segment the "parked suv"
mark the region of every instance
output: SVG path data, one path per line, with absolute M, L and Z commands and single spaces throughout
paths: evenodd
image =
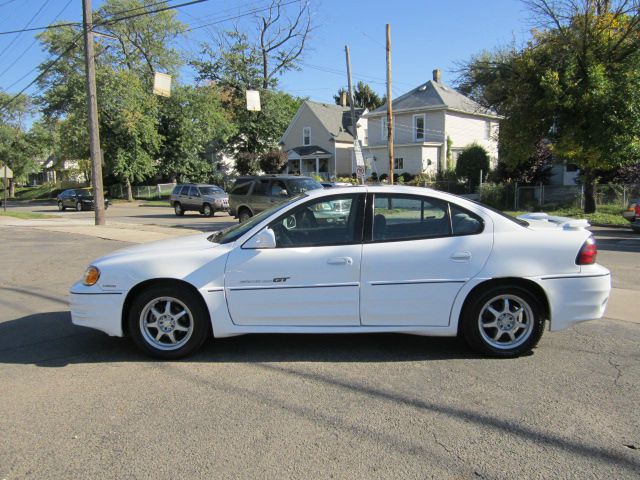
M 260 212 L 285 201 L 289 198 L 308 190 L 323 188 L 321 184 L 309 177 L 289 175 L 267 175 L 263 176 L 247 176 L 238 178 L 230 192 L 229 196 L 230 214 L 238 218 L 241 223 Z
M 206 216 L 213 216 L 216 212 L 221 211 L 225 212 L 229 210 L 229 205 L 228 196 L 223 189 L 215 185 L 199 184 L 185 184 L 174 187 L 174 188 L 169 200 L 170 204 L 174 209 L 176 215 L 181 216 L 187 211 L 197 211 Z

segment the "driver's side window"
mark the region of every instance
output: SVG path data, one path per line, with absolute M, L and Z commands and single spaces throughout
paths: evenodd
M 336 245 L 357 243 L 361 242 L 362 224 L 362 194 L 349 194 L 322 198 L 309 201 L 287 212 L 270 224 L 270 228 L 274 231 L 277 248 L 287 248 Z

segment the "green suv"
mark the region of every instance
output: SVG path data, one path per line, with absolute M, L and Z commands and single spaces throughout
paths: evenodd
M 229 213 L 239 219 L 241 223 L 260 212 L 285 201 L 290 198 L 306 191 L 323 188 L 321 184 L 312 178 L 308 177 L 292 175 L 266 175 L 262 176 L 244 176 L 237 179 L 229 194 Z

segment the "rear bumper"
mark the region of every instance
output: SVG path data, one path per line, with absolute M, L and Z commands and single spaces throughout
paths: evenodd
M 596 271 L 573 276 L 542 277 L 539 282 L 547 294 L 549 300 L 551 324 L 550 329 L 553 331 L 562 330 L 580 322 L 602 318 L 604 314 L 611 290 L 611 277 L 609 272 L 605 267 L 597 266 Z
M 125 295 L 122 293 L 108 292 L 102 293 L 80 293 L 71 291 L 69 295 L 69 301 L 71 313 L 72 323 L 76 325 L 96 329 L 107 333 L 108 335 L 121 337 L 123 336 L 122 325 L 122 311 Z

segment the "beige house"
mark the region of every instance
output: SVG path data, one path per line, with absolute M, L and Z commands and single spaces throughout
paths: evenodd
M 350 176 L 355 170 L 355 161 L 353 157 L 353 149 L 354 139 L 350 107 L 306 101 L 300 107 L 280 141 L 281 147 L 288 155 L 287 173 L 299 173 L 304 175 L 317 174 L 325 179 L 344 176 Z M 367 109 L 356 109 L 356 126 L 360 140 L 366 142 L 367 120 L 362 116 L 367 113 Z
M 439 70 L 434 70 L 432 80 L 393 100 L 394 158 L 394 173 L 399 174 L 405 172 L 416 174 L 423 172 L 434 173 L 446 170 L 447 136 L 452 140 L 452 156 L 455 164 L 458 155 L 463 148 L 473 143 L 477 143 L 486 149 L 491 159 L 492 168 L 497 163 L 498 153 L 497 143 L 500 117 L 453 89 L 441 83 L 441 74 Z M 389 168 L 387 144 L 387 108 L 386 104 L 364 116 L 368 121 L 368 145 L 363 149 L 365 158 L 373 158 L 373 168 L 379 175 L 388 174 Z

